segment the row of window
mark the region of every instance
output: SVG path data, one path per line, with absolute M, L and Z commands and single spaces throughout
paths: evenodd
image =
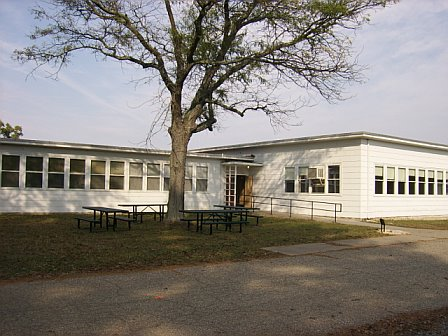
M 383 194 L 416 195 L 448 195 L 448 171 L 445 172 L 440 170 L 432 169 L 424 169 L 406 168 L 386 166 L 375 166 L 375 194 Z
M 285 167 L 285 193 L 295 193 L 296 189 L 300 193 L 340 193 L 340 165 L 331 165 L 326 168 L 324 167 L 309 167 L 305 166 L 293 167 Z
M 95 160 L 51 157 L 47 158 L 34 156 L 26 156 L 23 163 L 19 155 L 2 155 L 1 174 L 1 187 L 13 187 L 62 189 L 86 189 L 99 190 L 103 189 L 116 190 L 169 190 L 170 166 L 166 163 L 153 163 Z M 208 190 L 208 167 L 199 165 L 193 166 L 189 164 L 186 168 L 185 190 L 202 192 Z M 24 164 L 24 181 L 21 182 L 21 168 Z

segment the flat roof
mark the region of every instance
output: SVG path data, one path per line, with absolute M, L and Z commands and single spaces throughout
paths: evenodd
M 445 151 L 448 151 L 448 145 L 415 140 L 380 134 L 361 131 L 359 132 L 343 133 L 337 134 L 321 135 L 308 137 L 292 138 L 258 142 L 237 144 L 235 145 L 221 146 L 197 149 L 192 151 L 198 153 L 221 151 L 239 149 L 285 145 L 293 145 L 300 144 L 324 142 L 342 140 L 359 139 L 374 140 L 391 143 L 434 149 Z
M 60 149 L 82 150 L 91 151 L 112 152 L 141 154 L 162 155 L 169 156 L 171 152 L 170 150 L 163 150 L 143 148 L 126 147 L 103 145 L 85 144 L 62 142 L 48 141 L 25 139 L 0 139 L 0 145 L 6 145 L 28 147 L 38 147 Z M 253 157 L 244 157 L 232 155 L 202 153 L 198 153 L 189 151 L 186 157 L 193 158 L 203 158 L 224 160 L 228 161 L 231 160 L 247 162 L 253 162 Z

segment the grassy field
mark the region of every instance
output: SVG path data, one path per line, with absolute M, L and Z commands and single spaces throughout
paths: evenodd
M 206 233 L 198 233 L 194 230 L 188 231 L 185 224 L 171 224 L 155 222 L 148 215 L 143 224 L 135 224 L 129 232 L 124 222 L 116 232 L 99 228 L 93 233 L 89 233 L 88 224 L 78 230 L 74 214 L 28 215 L 0 214 L 0 231 L 2 239 L 0 246 L 0 280 L 51 277 L 69 274 L 123 270 L 150 269 L 174 265 L 191 265 L 201 263 L 212 263 L 274 257 L 275 254 L 260 249 L 263 247 L 318 242 L 351 238 L 378 236 L 377 231 L 372 228 L 317 222 L 303 219 L 263 218 L 260 225 L 250 224 L 242 228 L 244 233 L 235 232 L 215 231 L 211 236 Z

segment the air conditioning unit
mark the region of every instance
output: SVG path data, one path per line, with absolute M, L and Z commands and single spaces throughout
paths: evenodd
M 308 178 L 311 179 L 323 179 L 324 177 L 324 167 L 311 167 L 313 168 L 309 168 L 308 173 Z

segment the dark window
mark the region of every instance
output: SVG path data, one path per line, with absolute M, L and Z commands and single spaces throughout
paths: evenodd
M 406 176 L 406 169 L 404 168 L 399 168 L 398 171 L 398 194 L 405 194 Z
M 84 189 L 85 187 L 85 160 L 77 159 L 70 159 L 70 171 L 69 188 L 72 189 Z
M 147 190 L 160 190 L 160 178 L 161 173 L 160 164 L 148 163 L 147 166 Z
M 91 174 L 90 189 L 105 189 L 105 171 L 106 163 L 107 162 L 103 161 L 92 160 L 91 163 Z
M 19 187 L 19 182 L 20 160 L 20 156 L 10 155 L 2 155 L 2 162 L 1 185 L 3 187 Z
M 435 172 L 431 170 L 429 171 L 428 172 L 428 194 L 430 195 L 434 195 L 435 191 Z
M 132 162 L 130 163 L 129 172 L 129 190 L 142 190 L 143 172 L 143 164 L 141 163 L 136 163 Z
M 340 169 L 339 165 L 333 165 L 328 167 L 328 192 L 331 193 L 340 193 Z
M 437 174 L 437 194 L 439 195 L 443 195 L 443 173 L 442 171 L 438 171 Z
M 423 170 L 419 170 L 419 193 L 420 195 L 424 195 L 425 193 L 425 188 L 426 178 L 425 171 Z
M 42 188 L 43 166 L 43 158 L 41 157 L 26 157 L 26 179 L 25 186 L 28 188 Z
M 307 167 L 299 167 L 299 192 L 304 193 L 308 193 L 309 191 L 309 180 L 308 176 L 309 168 Z
M 296 192 L 295 191 L 295 167 L 285 167 L 285 172 L 284 170 L 285 178 L 285 189 L 284 187 L 285 192 L 290 193 Z
M 49 158 L 48 165 L 48 188 L 64 188 L 64 172 L 65 160 L 62 158 Z
M 196 169 L 196 191 L 199 192 L 206 192 L 208 189 L 208 167 L 206 166 L 197 166 Z
M 415 195 L 416 193 L 416 170 L 414 169 L 409 169 L 408 174 L 408 180 L 409 194 L 411 195 Z
M 375 194 L 383 194 L 383 190 L 384 174 L 384 168 L 380 166 L 376 166 L 375 169 Z
M 110 173 L 109 188 L 112 189 L 119 190 L 123 190 L 124 188 L 124 162 L 115 161 L 111 161 L 110 164 Z
M 394 194 L 395 192 L 395 168 L 393 167 L 388 167 L 387 170 L 387 194 Z

